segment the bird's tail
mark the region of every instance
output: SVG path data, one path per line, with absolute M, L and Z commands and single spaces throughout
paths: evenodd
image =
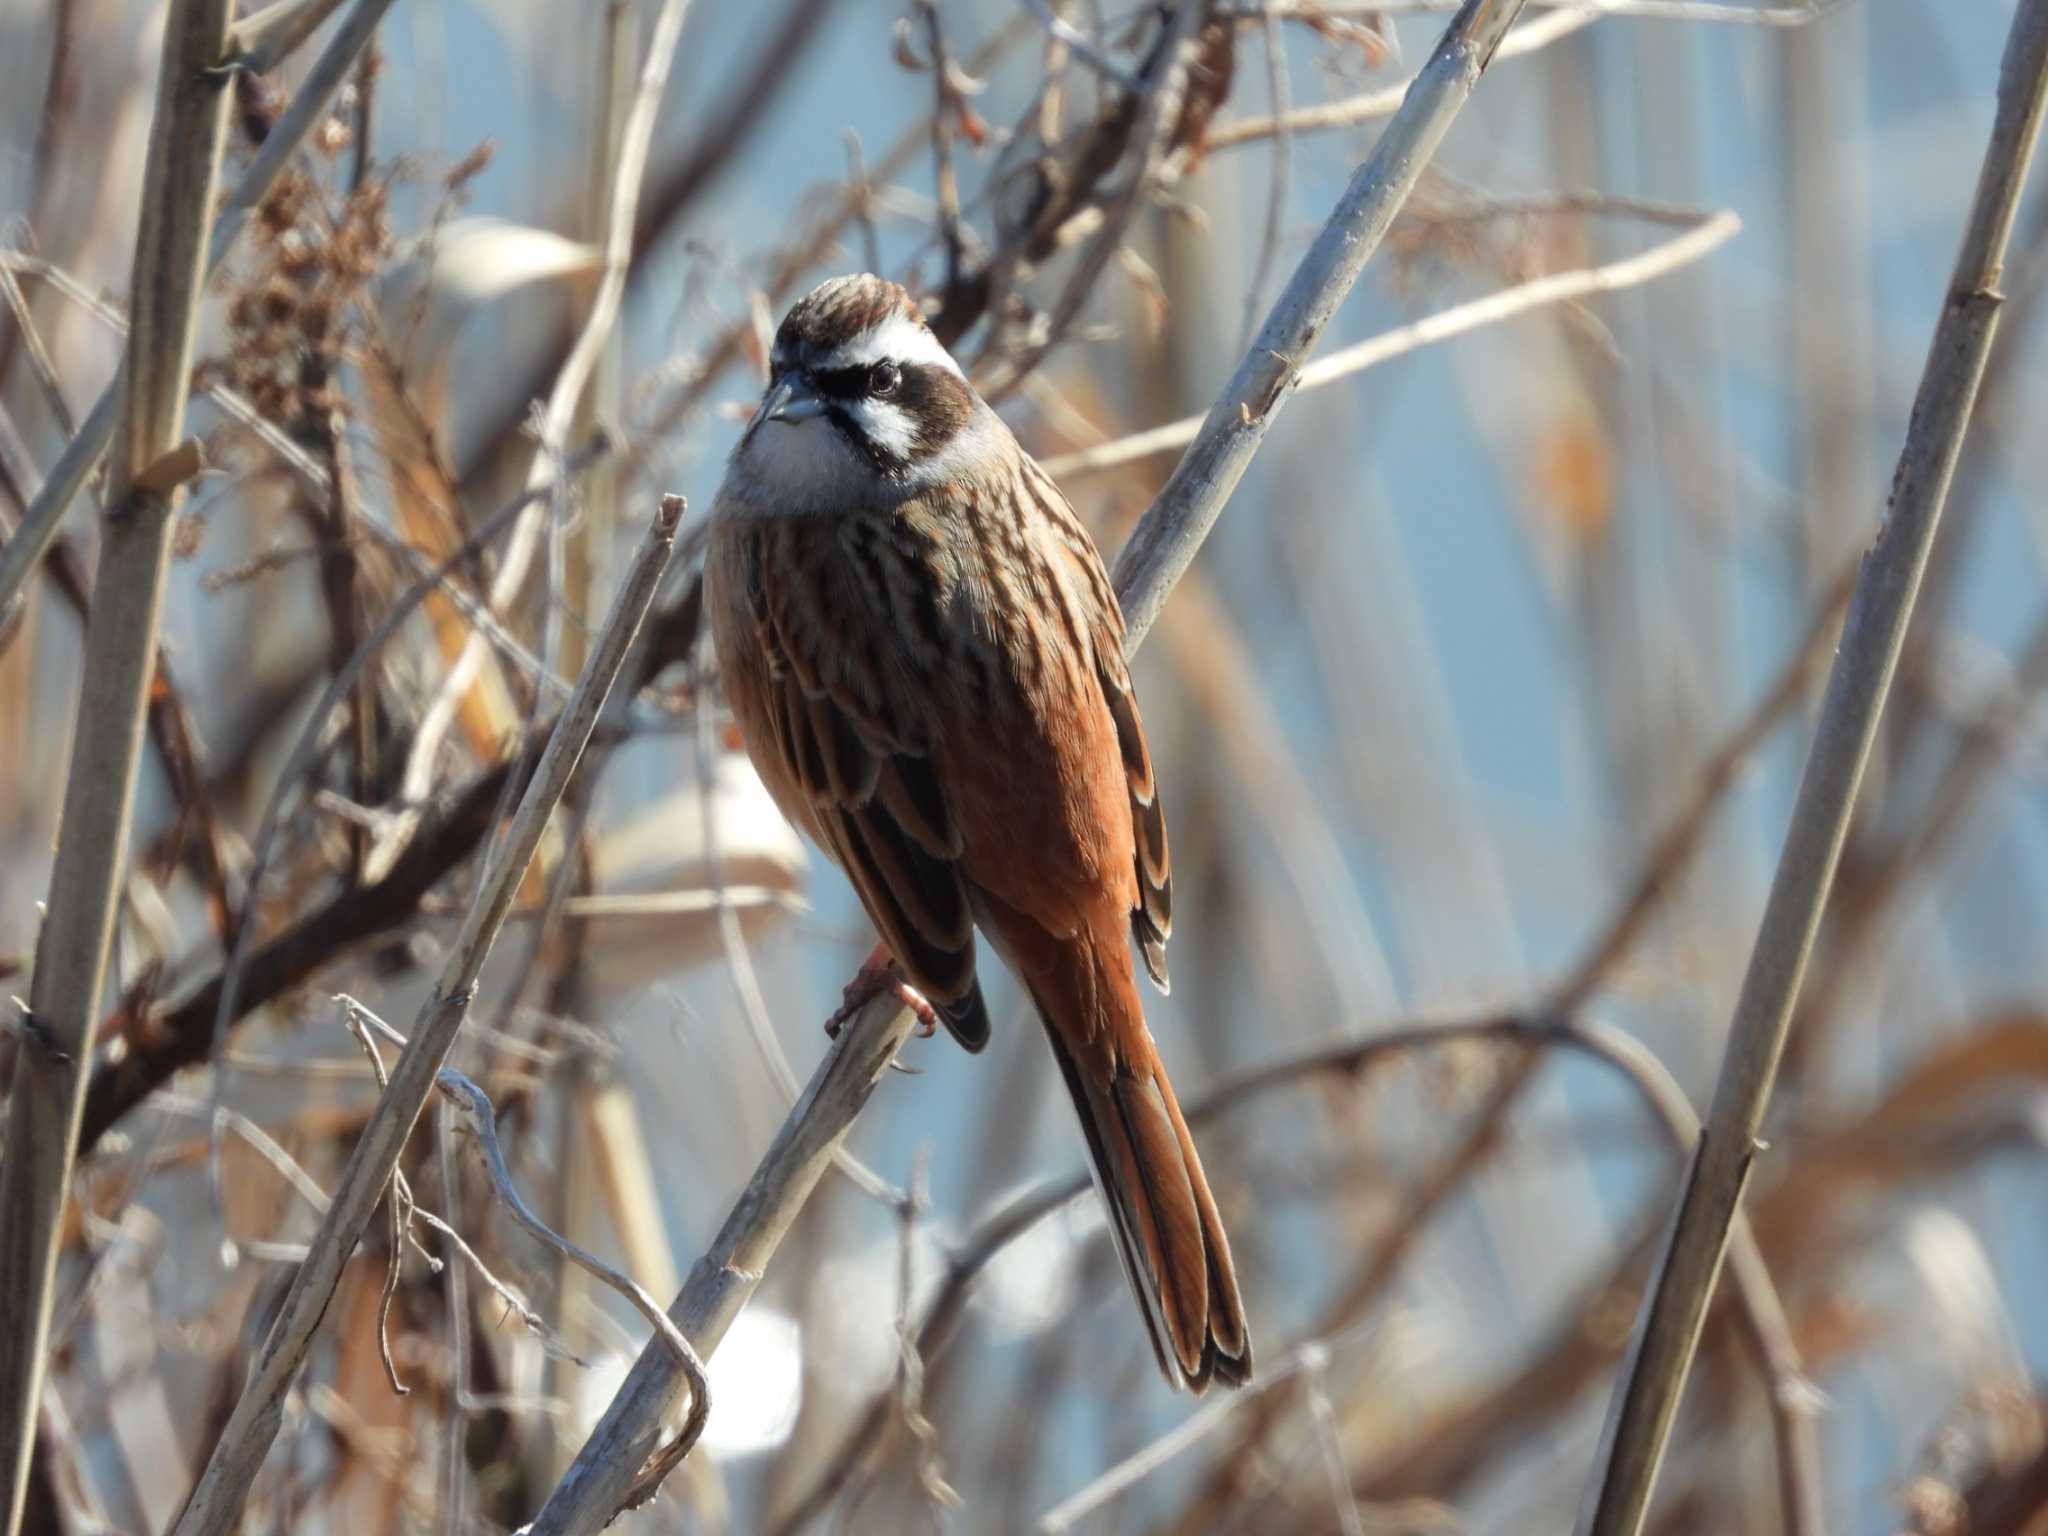
M 1160 1365 L 1174 1385 L 1202 1392 L 1213 1382 L 1238 1387 L 1251 1378 L 1252 1351 L 1226 1234 L 1186 1123 L 1142 1017 L 1129 957 L 1119 935 L 1114 948 L 1082 938 L 1062 945 L 1058 975 L 1033 977 L 1032 991 L 1081 1124 L 1118 1253 L 1141 1307 Z

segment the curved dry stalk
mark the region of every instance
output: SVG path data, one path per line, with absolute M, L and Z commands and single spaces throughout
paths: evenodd
M 169 555 L 173 494 L 199 468 L 193 444 L 181 444 L 203 287 L 206 229 L 226 137 L 229 97 L 214 70 L 222 58 L 230 19 L 228 0 L 180 0 L 167 14 L 131 280 L 136 296 L 130 343 L 108 402 L 118 399 L 119 432 L 107 490 L 108 512 L 97 565 L 97 589 L 123 598 L 94 604 L 87 624 L 83 676 L 51 884 L 13 1082 L 0 1175 L 0 1470 L 6 1499 L 0 1533 L 20 1529 L 33 1457 L 67 1186 L 72 1175 L 99 1002 L 127 871 L 128 840 Z M 0 560 L 22 559 L 24 576 L 56 531 L 53 517 L 39 547 L 26 518 Z M 0 639 L 4 639 L 10 590 L 0 583 Z
M 671 555 L 684 503 L 665 496 L 622 583 L 609 618 L 548 743 L 504 840 L 491 856 L 433 994 L 422 1008 L 411 1037 L 351 1155 L 326 1217 L 290 1287 L 246 1385 L 175 1528 L 176 1536 L 223 1536 L 237 1526 L 247 1492 L 282 1424 L 285 1402 L 344 1269 L 388 1185 L 407 1139 L 470 1008 L 479 974 L 553 812 L 597 723 Z
M 1700 259 L 1727 243 L 1741 229 L 1740 217 L 1731 211 L 1687 210 L 1683 216 L 1693 227 L 1636 255 L 1591 267 L 1553 273 L 1450 307 L 1328 355 L 1302 369 L 1297 388 L 1302 391 L 1321 388 L 1404 355 L 1541 308 L 1613 292 L 1655 280 Z M 1191 416 L 1043 462 L 1048 472 L 1061 479 L 1100 473 L 1191 443 L 1201 429 L 1203 417 Z
M 1200 437 L 1143 518 L 1118 564 L 1118 593 L 1128 619 L 1127 646 L 1140 644 L 1254 455 L 1268 425 L 1291 394 L 1301 363 L 1356 280 L 1524 0 L 1467 0 L 1371 156 L 1356 175 L 1213 409 Z M 892 998 L 873 1000 L 843 1029 L 669 1313 L 702 1353 L 709 1355 L 762 1277 L 766 1265 L 911 1028 L 913 1017 Z M 646 1349 L 530 1528 L 533 1536 L 589 1536 L 614 1519 L 630 1497 L 654 1491 L 637 1477 L 683 1387 L 665 1353 Z
M 532 505 L 515 527 L 489 587 L 489 608 L 502 612 L 523 587 L 543 529 L 554 529 L 553 547 L 567 524 L 568 488 L 560 467 L 570 426 L 618 318 L 632 254 L 634 223 L 657 116 L 690 0 L 663 0 L 621 137 L 597 294 L 540 415 L 538 443 L 528 474 L 527 491 L 548 493 L 547 506 Z M 407 754 L 400 799 L 414 805 L 425 802 L 441 744 L 486 655 L 486 637 L 473 632 L 443 677 L 416 728 Z M 417 813 L 405 812 L 395 819 L 370 867 L 379 868 L 417 827 Z M 557 646 L 549 644 L 546 659 L 552 667 Z M 551 569 L 560 567 L 560 550 L 555 546 Z
M 1656 1477 L 1752 1163 L 1799 991 L 1996 329 L 2005 251 L 2048 99 L 2048 0 L 2021 0 L 2014 14 L 2001 70 L 1997 111 L 1948 293 L 1936 325 L 1882 526 L 1862 566 L 1760 928 L 1734 1014 L 1715 1096 L 1609 1414 L 1579 1529 L 1583 1536 L 1635 1536 L 1643 1527 Z
M 689 1379 L 693 1405 L 679 1437 L 686 1451 L 700 1435 L 710 1407 L 708 1380 L 696 1352 L 649 1294 L 633 1280 L 554 1231 L 534 1213 L 517 1188 L 498 1138 L 494 1108 L 481 1087 L 460 1071 L 444 1067 L 436 1074 L 435 1087 L 451 1107 L 455 1126 L 477 1147 L 486 1175 L 516 1223 L 535 1240 L 580 1267 L 626 1299 L 646 1319 Z M 381 1058 L 366 1039 L 372 1031 L 403 1050 L 409 1043 L 406 1037 L 353 997 L 337 993 L 351 1028 L 364 1039 L 381 1086 L 387 1084 Z M 496 1291 L 514 1307 L 531 1328 L 540 1320 L 488 1270 L 450 1225 L 421 1208 L 416 1213 L 449 1237 Z M 393 1172 L 393 1192 L 404 1189 L 403 1174 Z M 549 1337 L 544 1325 L 536 1330 Z
M 700 1435 L 710 1409 L 709 1386 L 701 1360 L 655 1299 L 631 1279 L 547 1227 L 525 1202 L 512 1178 L 497 1135 L 494 1110 L 486 1093 L 469 1078 L 453 1069 L 443 1068 L 436 1078 L 438 1091 L 454 1106 L 457 1126 L 475 1143 L 494 1190 L 522 1230 L 623 1296 L 649 1323 L 689 1381 L 692 1403 L 679 1438 L 686 1451 Z

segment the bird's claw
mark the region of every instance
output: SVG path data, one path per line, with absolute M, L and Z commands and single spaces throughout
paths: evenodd
M 936 1034 L 939 1021 L 933 1005 L 907 981 L 890 959 L 871 956 L 843 990 L 841 1007 L 825 1022 L 824 1030 L 828 1037 L 836 1040 L 843 1028 L 867 1002 L 886 994 L 894 997 L 918 1019 L 916 1034 L 921 1038 L 929 1038 Z

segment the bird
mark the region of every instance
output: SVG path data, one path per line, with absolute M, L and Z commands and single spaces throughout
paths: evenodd
M 840 1010 L 889 989 L 972 1053 L 984 1049 L 992 1031 L 977 972 L 977 930 L 1030 994 L 1071 1097 L 1117 1249 L 1166 1380 L 1177 1390 L 1242 1385 L 1252 1377 L 1252 1347 L 1228 1239 L 1201 1162 L 1144 1015 L 1132 950 L 1164 993 L 1172 891 L 1165 819 L 1124 651 L 1124 619 L 1098 550 L 1054 482 L 977 392 L 905 287 L 860 273 L 828 280 L 794 303 L 774 334 L 765 393 L 730 455 L 710 519 L 703 588 L 719 673 L 743 744 L 780 811 L 843 869 L 881 938 Z

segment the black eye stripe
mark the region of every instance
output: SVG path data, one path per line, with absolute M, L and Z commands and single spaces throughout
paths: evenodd
M 815 385 L 819 392 L 834 398 L 855 399 L 863 397 L 867 392 L 868 367 L 857 366 L 815 371 L 813 376 Z
M 814 386 L 820 394 L 837 399 L 853 400 L 899 393 L 921 369 L 885 361 L 881 363 L 813 370 L 811 375 Z

